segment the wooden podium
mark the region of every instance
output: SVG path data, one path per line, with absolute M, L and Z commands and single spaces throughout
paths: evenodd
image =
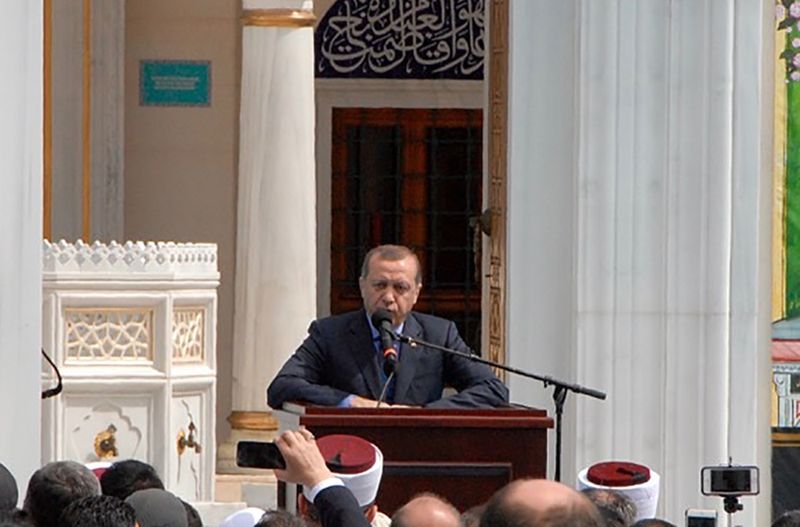
M 287 404 L 284 411 L 275 412 L 283 430 L 305 426 L 318 437 L 333 434 L 348 434 L 360 436 L 376 444 L 384 454 L 384 470 L 377 502 L 381 511 L 389 515 L 416 494 L 426 490 L 447 497 L 460 511 L 484 502 L 498 489 L 513 480 L 522 477 L 546 477 L 547 455 L 546 431 L 554 425 L 544 410 L 513 408 L 481 410 L 385 409 L 345 409 Z M 293 508 L 295 500 L 292 486 L 280 484 L 278 492 L 279 506 Z

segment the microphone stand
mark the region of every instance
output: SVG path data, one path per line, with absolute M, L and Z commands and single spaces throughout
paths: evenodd
M 606 393 L 579 385 L 562 381 L 546 375 L 539 375 L 492 361 L 474 354 L 444 347 L 433 343 L 392 332 L 395 339 L 414 347 L 421 346 L 440 351 L 447 354 L 457 356 L 525 377 L 543 382 L 545 388 L 554 385 L 553 399 L 555 404 L 556 422 L 556 438 L 555 481 L 560 481 L 561 473 L 561 428 L 563 409 L 566 398 L 569 391 L 602 400 L 606 400 Z

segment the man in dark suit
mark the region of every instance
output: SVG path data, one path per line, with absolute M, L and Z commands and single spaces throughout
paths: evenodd
M 469 351 L 452 321 L 412 311 L 422 287 L 419 261 L 411 250 L 402 246 L 384 245 L 372 249 L 365 257 L 359 281 L 364 309 L 318 320 L 310 324 L 309 335 L 283 367 L 267 389 L 268 404 L 277 410 L 287 401 L 304 401 L 319 405 L 349 407 L 375 407 L 385 386 L 389 405 L 439 407 L 490 407 L 506 405 L 509 391 L 489 368 L 468 359 L 395 342 L 399 357 L 395 378 L 387 380 L 383 374 L 379 335 L 369 318 L 377 309 L 389 311 L 394 332 L 464 352 Z M 448 385 L 459 393 L 442 398 L 442 391 Z
M 276 477 L 282 481 L 302 484 L 305 490 L 304 494 L 317 509 L 322 527 L 369 527 L 369 523 L 354 495 L 340 479 L 336 478 L 327 466 L 313 435 L 306 428 L 295 431 L 289 430 L 280 435 L 275 441 L 286 462 L 286 470 L 275 470 Z

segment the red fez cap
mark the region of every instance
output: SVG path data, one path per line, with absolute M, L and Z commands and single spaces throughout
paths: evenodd
M 629 462 L 610 461 L 596 464 L 590 467 L 587 473 L 587 479 L 594 484 L 610 487 L 624 487 L 641 484 L 647 482 L 650 478 L 650 470 L 645 466 Z
M 345 435 L 329 435 L 316 439 L 317 444 L 328 467 L 332 472 L 342 474 L 356 474 L 368 471 L 376 462 L 376 451 L 371 443 L 357 436 Z

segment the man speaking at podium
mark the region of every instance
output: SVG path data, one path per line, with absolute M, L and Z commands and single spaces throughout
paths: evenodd
M 388 333 L 376 327 L 391 324 L 393 332 L 463 352 L 470 352 L 452 321 L 412 311 L 422 287 L 419 260 L 411 250 L 404 246 L 382 245 L 368 251 L 363 263 L 359 283 L 364 309 L 320 319 L 311 324 L 308 337 L 284 365 L 267 389 L 268 406 L 279 410 L 286 401 L 306 402 L 317 405 L 347 407 L 376 407 L 380 398 L 382 406 L 407 406 L 437 408 L 471 408 L 505 406 L 508 400 L 508 390 L 488 367 L 463 357 L 392 341 Z M 445 386 L 454 387 L 458 393 L 442 398 Z

